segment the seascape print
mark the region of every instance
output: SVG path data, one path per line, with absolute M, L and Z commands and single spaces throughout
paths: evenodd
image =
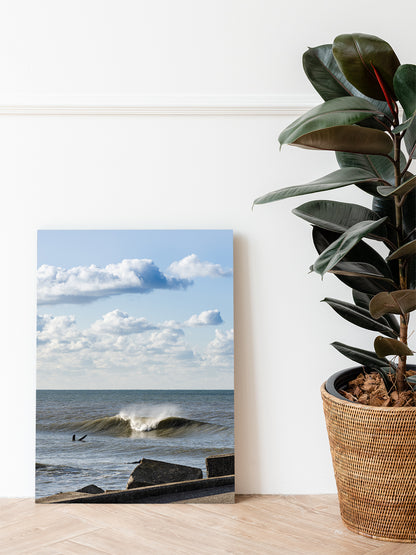
M 147 231 L 48 231 L 38 231 L 38 258 L 36 484 L 37 503 L 234 503 L 234 355 L 233 324 L 233 231 Z

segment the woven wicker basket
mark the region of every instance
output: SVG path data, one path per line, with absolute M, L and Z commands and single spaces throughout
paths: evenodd
M 404 408 L 390 408 L 366 406 L 339 399 L 327 392 L 324 384 L 321 390 L 332 458 L 338 491 L 341 516 L 346 526 L 354 532 L 377 539 L 405 542 L 416 542 L 416 407 Z

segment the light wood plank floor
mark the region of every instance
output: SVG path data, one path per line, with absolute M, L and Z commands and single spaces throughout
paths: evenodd
M 163 555 L 246 554 L 255 555 L 282 554 L 373 555 L 416 554 L 416 545 L 385 542 L 368 539 L 350 532 L 343 526 L 340 518 L 336 495 L 308 496 L 240 496 L 235 505 L 194 504 L 148 505 L 37 505 L 30 499 L 0 499 L 0 553 L 14 555 L 26 554 L 35 555 L 65 555 L 70 554 L 91 555 L 108 554 L 115 555 L 152 554 Z

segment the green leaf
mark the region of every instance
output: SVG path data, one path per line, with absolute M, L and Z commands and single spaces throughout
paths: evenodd
M 372 297 L 366 293 L 361 292 L 353 289 L 352 294 L 354 302 L 357 306 L 366 310 L 369 311 L 369 304 Z M 385 316 L 379 318 L 378 321 L 388 327 L 394 330 L 395 334 L 398 335 L 400 334 L 400 325 L 396 317 L 387 313 Z
M 373 103 L 374 106 L 390 118 L 391 114 L 390 110 L 386 102 L 374 100 L 364 95 L 350 83 L 347 80 L 340 70 L 332 52 L 332 44 L 326 44 L 308 49 L 303 55 L 303 67 L 306 74 L 311 83 L 320 96 L 326 101 L 345 96 L 353 96 L 363 98 Z M 382 129 L 384 128 L 380 121 L 372 117 L 368 120 L 363 120 L 360 124 L 371 127 Z
M 336 157 L 340 167 L 352 167 L 364 169 L 372 173 L 374 177 L 378 177 L 380 181 L 384 181 L 393 186 L 395 185 L 395 177 L 394 166 L 390 160 L 384 156 L 359 154 L 355 153 L 337 152 Z M 377 190 L 378 185 L 370 182 L 371 183 L 357 184 L 360 189 L 377 197 L 381 196 Z M 407 161 L 402 152 L 401 155 L 401 169 L 405 167 Z M 393 156 L 393 152 L 390 152 L 390 156 Z
M 371 299 L 371 296 L 365 293 L 356 290 L 352 290 L 352 294 L 354 302 L 358 307 L 368 310 L 369 303 Z
M 386 223 L 387 233 L 387 238 L 390 243 L 387 247 L 391 250 L 397 247 L 398 238 L 395 226 L 395 207 L 394 200 L 388 199 L 380 196 L 378 197 L 374 196 L 372 200 L 372 205 L 371 207 L 373 212 L 377 213 L 379 217 L 389 217 Z M 398 273 L 397 276 L 393 273 L 397 279 L 398 277 Z
M 404 140 L 408 154 L 411 159 L 415 159 L 416 157 L 416 118 L 413 118 L 411 123 L 404 136 Z
M 416 143 L 416 66 L 411 64 L 402 64 L 397 70 L 394 76 L 393 83 L 395 92 L 404 110 L 407 121 L 402 124 L 402 126 L 410 120 L 410 124 L 407 128 L 404 139 L 409 156 Z M 415 156 L 415 152 L 413 151 L 413 159 Z
M 359 182 L 367 182 L 372 180 L 377 181 L 370 173 L 364 170 L 352 168 L 345 168 L 333 172 L 323 177 L 306 184 L 293 186 L 280 189 L 258 198 L 254 201 L 254 204 L 264 204 L 292 197 L 330 190 L 350 185 Z
M 393 77 L 400 64 L 399 60 L 390 45 L 383 40 L 375 36 L 358 33 L 338 35 L 335 39 L 333 45 L 333 54 L 342 72 L 350 83 L 354 85 L 357 89 L 367 96 L 380 100 L 385 100 L 385 97 L 377 79 L 374 69 L 375 68 L 383 80 L 390 95 L 395 98 L 393 83 Z
M 329 271 L 341 261 L 344 257 L 361 239 L 369 234 L 387 220 L 387 218 L 383 218 L 376 221 L 366 221 L 360 222 L 354 225 L 345 232 L 324 251 L 315 262 L 312 267 L 314 271 L 318 273 L 322 276 Z
M 391 260 L 403 258 L 408 258 L 413 256 L 416 255 L 416 240 L 414 240 L 410 242 L 405 244 L 395 251 L 388 256 L 387 260 Z
M 379 270 L 370 264 L 355 262 L 346 262 L 342 261 L 336 265 L 336 268 L 329 271 L 331 273 L 335 275 L 341 279 L 341 275 L 344 280 L 353 278 L 354 279 L 358 278 L 373 282 L 379 280 L 379 290 L 382 289 L 383 291 L 388 290 L 395 289 L 395 284 L 393 280 L 381 274 Z M 352 285 L 349 286 L 357 286 L 356 284 Z
M 394 134 L 398 134 L 407 129 L 411 126 L 416 117 L 416 111 L 411 117 L 406 120 L 401 124 L 395 127 L 392 131 Z
M 416 308 L 416 290 L 409 289 L 390 292 L 380 292 L 371 299 L 369 306 L 369 310 L 372 317 L 377 319 L 386 314 L 406 314 L 415 310 Z
M 346 276 L 356 278 L 362 278 L 374 280 L 382 280 L 382 283 L 380 287 L 383 291 L 387 290 L 396 289 L 394 280 L 381 273 L 377 268 L 370 264 L 361 262 L 348 262 L 342 261 L 337 264 L 335 268 L 328 272 L 335 274 L 338 277 L 343 276 L 345 281 Z M 311 271 L 314 268 L 310 267 Z
M 393 330 L 389 327 L 373 319 L 369 311 L 363 308 L 361 308 L 349 303 L 331 298 L 326 298 L 321 302 L 326 302 L 336 312 L 342 317 L 348 321 L 362 328 L 382 333 L 390 337 L 397 337 L 398 333 Z
M 416 264 L 409 264 L 408 269 L 407 282 L 408 280 L 407 286 L 410 288 L 416 288 Z
M 387 159 L 383 156 L 359 154 L 355 153 L 336 152 L 337 163 L 344 168 L 349 167 L 360 168 L 367 171 L 380 180 L 389 182 L 393 185 L 395 176 L 394 169 L 394 165 Z
M 319 105 L 313 108 L 298 118 L 280 133 L 279 138 L 280 144 L 292 144 L 301 137 L 312 132 L 339 126 L 348 126 L 363 120 L 374 115 L 383 115 L 371 103 L 364 99 L 353 97 L 343 97 L 330 100 Z
M 326 150 L 387 156 L 391 151 L 393 144 L 389 136 L 380 130 L 361 127 L 354 125 L 341 126 L 343 125 L 311 132 L 301 136 L 290 144 L 303 148 L 318 150 Z
M 344 232 L 354 225 L 365 220 L 379 220 L 378 214 L 366 208 L 359 205 L 347 203 L 325 200 L 317 200 L 308 202 L 292 210 L 294 214 L 307 221 L 324 229 L 340 233 Z M 378 228 L 377 233 L 369 234 L 368 237 L 377 240 L 384 240 L 387 233 L 386 225 L 382 225 Z
M 380 368 L 389 366 L 388 360 L 384 358 L 379 358 L 375 352 L 365 350 L 354 347 L 338 342 L 333 342 L 331 345 L 335 347 L 340 353 L 357 363 L 367 367 L 374 368 Z
M 407 242 L 416 238 L 416 235 L 412 237 L 412 232 L 414 235 L 416 222 L 415 219 L 416 193 L 416 189 L 412 189 L 404 198 L 402 209 L 403 217 L 403 230 L 404 238 Z M 394 196 L 386 197 L 373 198 L 372 209 L 375 212 L 381 217 L 388 216 L 390 223 L 394 225 L 395 219 L 395 205 Z M 392 234 L 390 238 L 394 244 L 397 238 L 395 231 L 393 236 Z M 409 174 L 411 176 L 410 171 Z
M 416 187 L 416 176 L 413 176 L 398 187 L 382 186 L 377 187 L 378 192 L 384 197 L 397 196 L 401 197 L 407 194 L 411 191 Z
M 416 239 L 416 215 L 415 211 L 416 201 L 416 189 L 414 189 L 408 193 L 404 199 L 404 202 L 402 207 L 403 219 L 403 227 L 404 239 L 407 243 L 410 240 Z
M 334 267 L 332 272 L 343 270 L 343 264 L 348 263 L 359 266 L 365 264 L 370 265 L 375 271 L 384 276 L 387 281 L 382 281 L 378 279 L 367 278 L 362 276 L 358 277 L 335 274 L 337 278 L 351 288 L 361 292 L 373 295 L 381 291 L 391 291 L 398 288 L 392 281 L 392 275 L 388 266 L 382 257 L 371 247 L 362 240 L 344 257 L 343 262 Z M 314 225 L 312 235 L 314 244 L 319 255 L 341 235 L 315 226 Z
M 394 89 L 397 97 L 402 106 L 407 118 L 410 118 L 415 115 L 416 111 L 416 65 L 410 64 L 403 64 L 398 67 L 393 80 Z
M 367 263 L 359 262 L 349 262 L 341 261 L 335 266 L 337 267 L 329 271 L 337 275 L 352 276 L 380 279 L 390 282 L 392 282 L 391 278 L 385 276 L 382 272 L 372 265 Z
M 374 347 L 376 352 L 379 357 L 384 357 L 389 355 L 408 356 L 414 355 L 413 353 L 409 348 L 409 347 L 402 342 L 391 338 L 381 337 L 383 336 L 377 336 L 374 341 Z

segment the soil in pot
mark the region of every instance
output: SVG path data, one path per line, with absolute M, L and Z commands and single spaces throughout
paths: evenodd
M 416 391 L 409 390 L 399 393 L 392 386 L 389 390 L 379 372 L 366 372 L 364 371 L 355 378 L 351 380 L 339 391 L 347 400 L 365 405 L 380 407 L 412 407 L 416 406 Z M 416 375 L 416 370 L 409 369 L 406 376 Z

